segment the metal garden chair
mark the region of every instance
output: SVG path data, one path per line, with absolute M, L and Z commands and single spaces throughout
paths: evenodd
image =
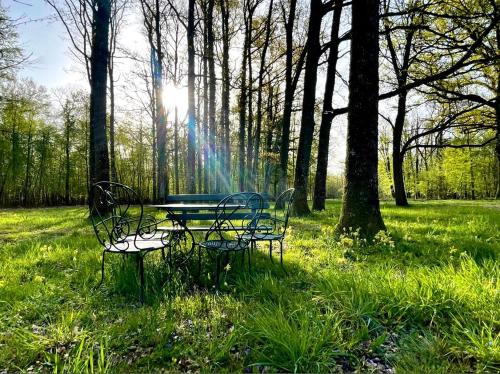
M 257 193 L 246 192 L 233 194 L 226 197 L 218 204 L 216 211 L 216 219 L 205 235 L 205 240 L 199 243 L 198 261 L 199 273 L 201 273 L 201 251 L 203 247 L 211 256 L 215 255 L 216 268 L 215 277 L 217 289 L 219 286 L 219 274 L 221 270 L 221 259 L 224 255 L 227 261 L 230 253 L 234 252 L 242 252 L 242 260 L 244 263 L 245 251 L 248 251 L 248 264 L 250 270 L 250 240 L 246 237 L 253 237 L 262 213 L 263 207 L 263 197 Z
M 104 266 L 106 253 L 111 253 L 136 256 L 140 275 L 140 294 L 141 302 L 144 302 L 144 258 L 148 253 L 160 249 L 165 260 L 165 248 L 171 248 L 171 237 L 168 233 L 156 230 L 158 222 L 151 216 L 145 215 L 142 203 L 138 195 L 130 188 L 122 184 L 104 181 L 96 183 L 92 186 L 92 204 L 90 210 L 91 219 L 95 233 L 99 242 L 103 247 L 101 270 L 101 279 L 99 286 L 104 282 Z
M 291 205 L 293 201 L 295 190 L 292 188 L 285 191 L 277 198 L 271 218 L 265 219 L 270 221 L 272 227 L 272 231 L 261 231 L 257 230 L 252 234 L 245 234 L 243 238 L 250 241 L 253 249 L 256 245 L 256 242 L 263 241 L 269 241 L 269 255 L 272 262 L 273 262 L 272 252 L 273 250 L 273 242 L 276 241 L 280 243 L 280 263 L 283 269 L 286 273 L 283 263 L 283 242 L 285 238 L 286 231 L 288 227 Z

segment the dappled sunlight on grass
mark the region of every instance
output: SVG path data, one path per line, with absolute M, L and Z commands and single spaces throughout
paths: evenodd
M 500 246 L 500 209 L 491 208 L 488 202 L 418 202 L 402 209 L 391 203 L 382 203 L 382 211 L 389 233 L 379 235 L 373 244 L 364 243 L 353 231 L 336 237 L 335 229 L 341 203 L 329 201 L 326 211 L 300 219 L 292 218 L 290 231 L 285 244 L 285 274 L 279 264 L 279 246 L 275 246 L 274 263 L 270 262 L 268 245 L 263 242 L 252 256 L 252 269 L 236 255 L 222 275 L 222 292 L 215 292 L 210 274 L 214 267 L 208 258 L 204 258 L 201 281 L 195 278 L 196 261 L 173 273 L 169 272 L 158 252 L 146 257 L 146 304 L 141 306 L 138 299 L 138 283 L 135 261 L 109 255 L 106 267 L 106 281 L 103 287 L 95 289 L 100 277 L 100 249 L 87 219 L 85 207 L 71 208 L 0 210 L 0 370 L 25 370 L 30 366 L 43 370 L 63 369 L 70 372 L 111 368 L 115 371 L 156 371 L 162 368 L 173 371 L 296 371 L 300 372 L 353 371 L 386 371 L 449 372 L 498 369 L 500 364 L 498 267 L 497 262 Z

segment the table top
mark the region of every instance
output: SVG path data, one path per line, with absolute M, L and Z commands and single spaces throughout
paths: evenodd
M 219 204 L 195 203 L 191 203 L 187 204 L 181 203 L 173 203 L 169 204 L 154 204 L 149 206 L 153 208 L 164 209 L 172 211 L 184 211 L 205 210 L 217 210 Z M 234 204 L 227 204 L 224 208 L 242 208 L 242 205 Z

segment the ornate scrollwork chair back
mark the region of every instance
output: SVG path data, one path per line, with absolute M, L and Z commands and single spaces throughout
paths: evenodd
M 138 232 L 141 235 L 141 231 L 143 216 L 143 207 L 139 197 L 132 189 L 122 184 L 111 182 L 99 182 L 93 185 L 92 190 L 93 201 L 90 214 L 93 226 L 98 240 L 105 248 L 109 249 L 114 248 L 120 251 L 127 251 L 131 241 L 136 241 Z M 131 211 L 131 205 L 137 202 L 139 211 L 136 218 Z
M 274 229 L 274 233 L 284 236 L 288 227 L 290 213 L 295 191 L 292 187 L 279 195 L 276 201 L 272 218 Z
M 252 235 L 258 227 L 258 223 L 263 209 L 263 199 L 261 194 L 246 192 L 226 196 L 218 205 L 216 211 L 216 218 L 210 229 L 206 232 L 205 240 L 232 241 L 238 242 L 238 245 L 247 243 L 241 243 L 243 235 Z

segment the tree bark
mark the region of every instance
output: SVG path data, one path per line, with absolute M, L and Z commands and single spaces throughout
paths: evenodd
M 97 7 L 94 13 L 91 60 L 90 124 L 90 178 L 91 184 L 101 181 L 109 181 L 109 159 L 107 143 L 106 124 L 106 112 L 107 70 L 109 53 L 108 44 L 108 40 L 110 16 L 110 0 L 97 0 Z M 89 203 L 91 206 L 93 197 L 89 195 Z
M 246 160 L 245 170 L 246 176 L 246 191 L 255 191 L 255 181 L 252 172 L 253 148 L 253 81 L 252 58 L 252 38 L 253 14 L 254 6 L 249 4 L 249 8 L 247 23 L 248 42 L 247 45 L 247 62 L 248 66 L 247 73 L 248 77 L 247 90 L 247 94 L 248 114 L 246 128 L 247 126 L 247 137 Z
M 272 159 L 270 156 L 272 151 L 273 135 L 274 126 L 273 109 L 273 103 L 274 91 L 273 86 L 269 82 L 268 87 L 269 96 L 268 94 L 267 113 L 267 118 L 266 141 L 266 155 L 264 167 L 264 177 L 263 192 L 267 194 L 269 193 L 269 189 L 271 176 L 271 167 Z
M 178 194 L 180 193 L 180 189 L 179 170 L 179 152 L 178 129 L 178 109 L 179 108 L 175 107 L 174 120 L 174 165 L 175 187 L 175 193 Z
M 208 194 L 210 185 L 209 183 L 210 177 L 210 160 L 211 156 L 209 152 L 209 121 L 208 117 L 209 111 L 209 94 L 208 71 L 208 29 L 207 25 L 208 23 L 207 19 L 208 17 L 205 9 L 205 25 L 203 37 L 204 41 L 203 58 L 203 132 L 203 153 L 204 157 L 203 180 L 203 193 Z
M 116 182 L 117 180 L 115 153 L 115 101 L 114 78 L 114 68 L 112 63 L 110 62 L 108 67 L 109 73 L 109 77 L 110 109 L 109 123 L 110 151 L 110 175 L 111 181 Z
M 378 62 L 379 52 L 378 30 L 379 10 L 379 0 L 357 0 L 352 3 L 352 32 L 349 86 L 349 99 L 347 149 L 345 177 L 345 185 L 342 209 L 337 231 L 341 232 L 351 229 L 359 229 L 362 235 L 369 238 L 373 237 L 377 232 L 386 229 L 380 213 L 378 193 L 378 104 L 379 82 Z
M 406 112 L 406 97 L 407 99 L 406 91 L 400 94 L 398 101 L 398 106 L 396 119 L 394 123 L 393 134 L 393 147 L 392 151 L 393 171 L 394 195 L 396 201 L 396 205 L 401 206 L 407 206 L 408 202 L 406 194 L 403 169 L 404 154 L 401 149 L 402 137 Z
M 213 17 L 215 2 L 214 0 L 208 0 L 207 13 L 207 31 L 208 53 L 209 88 L 209 111 L 208 115 L 209 119 L 209 143 L 208 141 L 210 155 L 209 159 L 210 161 L 209 165 L 210 175 L 210 191 L 216 191 L 216 184 L 217 174 L 216 165 L 218 157 L 216 150 L 216 127 L 215 120 L 216 106 L 215 108 L 216 100 L 216 79 L 215 72 L 214 49 L 215 40 L 213 26 Z
M 326 191 L 326 185 L 328 161 L 331 125 L 334 117 L 331 112 L 333 110 L 332 101 L 335 84 L 336 68 L 338 59 L 339 37 L 339 32 L 342 9 L 342 4 L 343 0 L 337 0 L 333 16 L 330 40 L 330 50 L 328 59 L 327 74 L 324 94 L 322 118 L 320 128 L 318 150 L 318 155 L 314 187 L 313 206 L 313 210 L 321 211 L 325 209 Z
M 70 186 L 71 164 L 70 155 L 71 139 L 71 135 L 73 124 L 73 120 L 69 100 L 67 100 L 65 104 L 63 109 L 64 113 L 65 127 L 65 185 L 65 204 L 69 206 L 70 200 Z
M 224 192 L 229 192 L 231 188 L 231 156 L 229 126 L 230 85 L 229 68 L 229 10 L 227 0 L 221 0 L 220 3 L 222 19 L 222 84 L 221 107 L 221 118 L 224 141 L 222 155 L 222 188 Z
M 153 201 L 157 201 L 157 154 L 156 131 L 156 117 L 154 93 L 154 88 L 151 95 L 151 103 L 150 101 L 152 119 L 151 130 L 151 135 L 153 140 L 152 159 L 152 183 L 153 197 Z
M 169 194 L 169 188 L 167 168 L 168 166 L 166 144 L 166 140 L 167 136 L 166 131 L 166 115 L 163 100 L 163 54 L 161 28 L 160 21 L 161 13 L 159 0 L 155 0 L 155 26 L 156 48 L 156 62 L 157 62 L 155 78 L 155 95 L 156 103 L 157 125 L 157 139 L 158 161 L 158 170 L 157 175 L 158 191 L 157 196 L 159 200 L 164 201 L 165 197 Z
M 230 145 L 229 117 L 230 113 L 230 88 L 229 55 L 229 12 L 227 0 L 221 0 L 220 2 L 222 19 L 222 84 L 221 107 L 221 119 L 224 142 L 222 156 L 223 156 L 222 169 L 223 182 L 222 180 L 223 191 L 229 192 L 231 188 L 231 177 L 230 172 L 231 168 Z
M 196 127 L 196 136 L 199 141 L 196 154 L 196 162 L 197 184 L 197 191 L 203 191 L 203 157 L 202 134 L 202 125 L 201 114 L 202 102 L 203 98 L 201 92 L 202 84 L 202 80 L 198 78 L 197 87 L 197 102 L 196 113 L 197 111 L 196 120 L 197 118 Z M 202 61 L 199 66 L 199 70 L 202 71 Z
M 496 195 L 496 199 L 500 199 L 500 68 L 497 64 L 497 83 L 495 105 L 495 111 L 496 133 L 496 152 L 498 167 L 498 181 Z M 500 27 L 497 27 L 496 31 L 497 37 L 497 45 L 500 50 Z
M 291 121 L 292 107 L 294 95 L 294 89 L 292 81 L 293 59 L 293 33 L 297 0 L 291 0 L 289 13 L 285 24 L 286 36 L 285 88 L 285 97 L 283 113 L 282 128 L 280 152 L 279 190 L 283 191 L 287 188 L 288 182 L 288 165 Z
M 188 193 L 192 194 L 196 193 L 195 163 L 196 159 L 196 130 L 195 107 L 195 100 L 194 96 L 195 90 L 195 53 L 194 42 L 195 24 L 194 20 L 195 4 L 195 0 L 189 0 L 188 11 L 188 25 L 187 30 L 188 52 L 188 124 L 187 128 L 188 132 L 187 163 L 186 173 L 187 179 L 187 187 Z
M 161 19 L 160 0 L 155 0 L 152 7 L 146 0 L 141 0 L 142 11 L 151 53 L 151 75 L 153 88 L 151 92 L 151 109 L 153 124 L 153 201 L 163 201 L 168 193 L 167 157 L 166 148 L 166 117 L 162 94 L 163 82 L 163 53 L 161 33 Z
M 255 180 L 255 184 L 258 185 L 260 143 L 263 114 L 262 107 L 262 94 L 264 86 L 264 79 L 266 56 L 271 33 L 271 19 L 273 7 L 273 0 L 270 0 L 269 5 L 268 14 L 266 20 L 265 37 L 262 49 L 258 79 L 257 96 L 257 116 L 256 129 L 254 139 L 254 156 L 252 170 Z M 268 89 L 272 89 L 270 85 Z
M 117 37 L 120 27 L 125 6 L 125 2 L 119 4 L 118 0 L 112 0 L 111 3 L 109 49 L 108 71 L 109 79 L 110 108 L 109 121 L 109 140 L 110 172 L 111 181 L 116 182 L 117 180 L 116 162 L 115 155 L 115 101 L 114 60 L 117 44 Z
M 391 37 L 388 25 L 385 25 L 386 37 L 392 65 L 397 79 L 397 84 L 400 91 L 398 95 L 397 113 L 393 128 L 393 149 L 392 153 L 393 163 L 393 174 L 394 196 L 396 201 L 396 205 L 401 206 L 407 206 L 408 204 L 405 188 L 403 168 L 404 153 L 401 149 L 402 136 L 404 128 L 406 115 L 407 97 L 408 91 L 403 88 L 407 85 L 408 75 L 408 70 L 410 66 L 410 54 L 412 50 L 413 40 L 415 30 L 411 29 L 407 32 L 404 47 L 402 62 L 400 66 L 396 53 L 396 49 Z
M 295 194 L 293 205 L 293 210 L 295 215 L 302 215 L 309 214 L 310 210 L 307 201 L 308 183 L 312 143 L 315 125 L 314 114 L 315 110 L 317 74 L 318 64 L 321 53 L 320 39 L 321 23 L 323 12 L 322 0 L 311 0 L 311 7 L 308 31 L 307 44 L 307 52 L 304 81 L 304 86 L 301 125 L 295 172 L 295 180 L 294 182 Z
M 239 114 L 238 150 L 239 150 L 238 158 L 239 162 L 239 191 L 245 191 L 245 184 L 246 180 L 245 171 L 245 136 L 246 120 L 247 98 L 247 56 L 248 45 L 249 41 L 247 13 L 249 5 L 245 0 L 245 32 L 240 80 Z
M 27 143 L 27 151 L 26 164 L 24 184 L 23 189 L 23 193 L 22 202 L 24 206 L 29 206 L 30 202 L 29 190 L 31 185 L 30 178 L 31 174 L 32 144 L 32 124 L 30 123 L 29 127 Z

